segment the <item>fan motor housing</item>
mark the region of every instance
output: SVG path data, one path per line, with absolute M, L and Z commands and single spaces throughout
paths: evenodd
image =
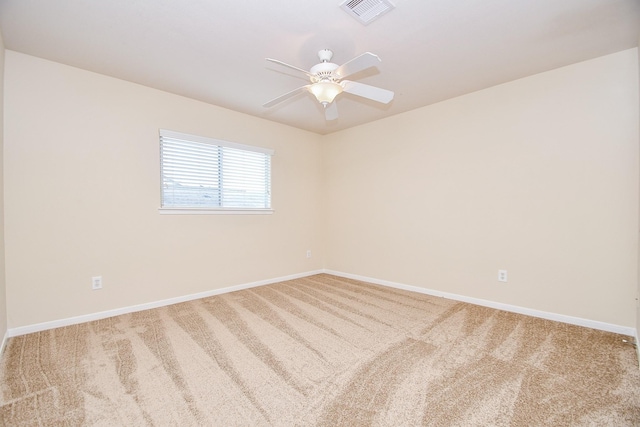
M 312 67 L 309 74 L 313 74 L 311 81 L 315 83 L 321 81 L 334 81 L 336 80 L 333 75 L 333 72 L 339 67 L 337 64 L 328 62 L 322 62 Z

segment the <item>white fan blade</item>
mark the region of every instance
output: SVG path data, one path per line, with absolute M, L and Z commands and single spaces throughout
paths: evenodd
M 325 106 L 325 117 L 327 121 L 329 121 L 334 120 L 338 118 L 338 111 L 336 101 L 335 103 L 335 100 L 329 104 Z
M 367 52 L 347 62 L 340 66 L 334 71 L 333 75 L 339 79 L 342 79 L 350 75 L 366 69 L 377 65 L 381 60 L 378 56 L 369 52 Z
M 267 108 L 268 108 L 273 106 L 288 99 L 297 95 L 302 92 L 307 91 L 310 86 L 311 85 L 307 85 L 300 87 L 284 94 L 262 105 Z
M 295 70 L 301 72 L 310 77 L 314 76 L 313 75 L 309 73 L 309 71 L 293 66 L 278 60 L 269 58 L 266 58 L 267 61 L 273 62 Z
M 344 92 L 350 93 L 362 97 L 381 103 L 388 103 L 394 98 L 394 92 L 384 89 L 352 81 L 343 81 L 340 83 L 343 88 Z

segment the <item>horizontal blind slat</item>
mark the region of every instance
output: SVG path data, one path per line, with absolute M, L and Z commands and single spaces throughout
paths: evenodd
M 254 208 L 261 209 L 270 208 L 271 183 L 270 178 L 270 159 L 272 150 L 213 140 L 207 138 L 180 134 L 170 131 L 161 131 L 160 145 L 161 151 L 162 207 L 195 207 Z

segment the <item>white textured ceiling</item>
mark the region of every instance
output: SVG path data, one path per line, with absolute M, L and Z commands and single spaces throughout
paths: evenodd
M 0 0 L 0 24 L 6 48 L 152 87 L 321 134 L 326 134 L 519 78 L 637 46 L 640 26 L 640 0 L 392 0 L 396 8 L 365 27 L 339 8 L 340 0 L 187 0 Z M 306 93 L 270 109 L 263 108 L 261 104 L 308 82 L 304 75 L 264 60 L 268 56 L 307 70 L 318 62 L 317 51 L 327 48 L 334 51 L 333 62 L 341 64 L 368 50 L 383 59 L 379 66 L 349 77 L 354 80 L 395 91 L 395 99 L 388 105 L 381 105 L 344 93 L 338 97 L 339 120 L 329 122 L 325 120 L 321 105 Z

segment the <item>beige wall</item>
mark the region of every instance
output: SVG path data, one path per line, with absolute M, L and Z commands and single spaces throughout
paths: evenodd
M 326 268 L 332 270 L 539 310 L 635 328 L 635 297 L 638 281 L 638 226 L 639 156 L 638 67 L 637 48 L 494 87 L 387 119 L 327 136 L 323 143 L 326 204 Z M 497 282 L 497 269 L 508 269 L 508 283 Z
M 636 48 L 502 85 L 342 132 L 323 137 L 170 94 L 13 52 L 6 51 L 5 124 L 6 267 L 9 328 L 14 328 L 323 268 L 545 311 L 626 326 L 635 326 L 634 298 L 638 284 L 639 155 L 638 60 Z M 276 149 L 273 165 L 274 216 L 159 216 L 158 127 Z M 91 276 L 103 275 L 105 289 L 91 292 Z M 497 269 L 509 270 L 508 284 L 496 281 Z M 305 250 L 312 249 L 314 258 L 305 259 Z
M 317 196 L 321 187 L 320 136 L 152 89 L 7 50 L 6 55 L 5 195 L 8 320 L 10 328 L 56 320 L 320 269 L 322 265 L 323 249 L 320 224 L 321 202 Z M 276 149 L 272 164 L 273 215 L 159 215 L 159 128 L 163 128 Z M 91 291 L 91 276 L 103 276 L 104 290 Z M 313 250 L 313 258 L 306 259 L 306 249 Z
M 6 291 L 5 268 L 4 228 L 4 175 L 3 171 L 4 121 L 4 67 L 5 49 L 0 29 L 0 343 L 7 332 L 7 314 Z
M 636 326 L 635 324 L 636 332 L 636 349 L 638 353 L 640 363 L 640 344 L 638 339 L 640 334 L 640 250 L 639 248 L 638 256 L 638 264 L 639 274 L 637 286 L 638 286 L 636 294 Z M 639 55 L 638 53 L 639 69 L 640 67 L 640 37 L 638 43 Z M 640 228 L 638 231 L 638 238 L 639 246 L 640 248 Z M 640 72 L 638 78 L 640 82 Z M 640 157 L 638 158 L 639 162 L 640 162 Z

